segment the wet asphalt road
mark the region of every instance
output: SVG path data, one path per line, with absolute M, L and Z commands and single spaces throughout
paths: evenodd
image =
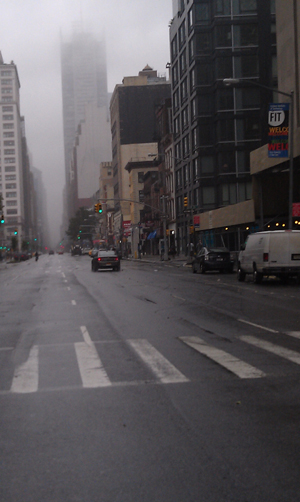
M 41 256 L 38 262 L 30 261 L 1 268 L 0 317 L 0 502 L 130 502 L 200 502 L 291 502 L 299 499 L 300 323 L 299 305 L 300 287 L 293 283 L 286 286 L 272 280 L 258 286 L 249 281 L 239 285 L 234 275 L 205 274 L 195 276 L 188 268 L 168 263 L 122 262 L 122 272 L 91 272 L 88 256 L 73 257 L 66 255 Z

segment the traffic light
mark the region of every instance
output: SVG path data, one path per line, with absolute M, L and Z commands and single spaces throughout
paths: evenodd
M 18 234 L 18 230 L 19 229 L 15 228 L 14 233 L 14 235 L 17 235 Z
M 188 196 L 184 197 L 184 207 L 186 208 L 188 205 L 188 197 L 186 197 Z
M 98 203 L 94 205 L 94 212 L 97 213 L 98 213 L 99 205 Z
M 102 204 L 100 203 L 98 203 L 98 213 L 102 213 Z
M 5 223 L 5 219 L 3 214 L 2 213 L 1 220 L 1 224 Z

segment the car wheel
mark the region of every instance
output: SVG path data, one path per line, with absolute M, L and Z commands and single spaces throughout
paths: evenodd
M 240 266 L 239 264 L 238 268 L 237 277 L 238 277 L 238 281 L 240 282 L 244 282 L 245 280 L 246 275 L 245 273 Z
M 255 284 L 259 284 L 261 283 L 263 278 L 263 274 L 259 273 L 255 267 L 253 271 L 253 276 L 254 282 Z
M 192 271 L 194 274 L 197 273 L 197 269 L 194 263 L 192 265 Z
M 201 263 L 200 266 L 200 273 L 203 274 L 205 273 L 205 267 L 203 263 Z
M 94 263 L 92 261 L 92 271 L 95 272 L 97 271 L 97 269 Z

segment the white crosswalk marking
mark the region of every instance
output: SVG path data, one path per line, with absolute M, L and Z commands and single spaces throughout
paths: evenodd
M 293 331 L 285 333 L 289 336 L 299 339 L 300 339 L 300 332 L 298 331 Z
M 159 352 L 145 339 L 139 339 L 135 340 L 128 340 L 128 342 L 155 375 L 159 379 L 161 383 L 171 383 L 188 382 L 189 380 L 178 370 Z
M 38 355 L 39 353 L 38 346 L 33 346 L 29 354 L 28 360 L 16 368 L 13 379 L 11 387 L 11 392 L 16 393 L 30 393 L 38 391 Z
M 74 344 L 78 363 L 83 385 L 83 387 L 87 388 L 106 387 L 111 385 L 111 382 L 103 366 L 93 342 L 91 342 L 88 344 L 84 342 L 78 342 Z
M 245 342 L 272 353 L 281 357 L 289 360 L 299 365 L 300 365 L 300 353 L 274 344 L 261 339 L 258 339 L 252 336 L 241 336 L 240 339 Z
M 194 336 L 188 336 L 186 337 L 179 337 L 179 339 L 200 353 L 204 355 L 213 360 L 231 372 L 237 375 L 240 379 L 260 378 L 267 375 L 262 371 L 239 359 L 232 355 L 224 351 L 208 345 L 205 341 L 198 337 Z

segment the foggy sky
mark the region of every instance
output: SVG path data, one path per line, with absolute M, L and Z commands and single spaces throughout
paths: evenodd
M 43 180 L 47 193 L 47 202 L 48 216 L 51 233 L 51 246 L 59 242 L 62 208 L 62 190 L 65 183 L 65 175 L 63 141 L 61 75 L 60 66 L 60 32 L 64 39 L 70 36 L 73 22 L 82 22 L 84 29 L 92 32 L 100 39 L 105 38 L 106 42 L 108 91 L 112 92 L 116 84 L 121 84 L 124 76 L 136 75 L 148 64 L 161 74 L 169 75 L 165 65 L 169 60 L 169 33 L 168 24 L 172 17 L 172 0 L 0 0 L 0 48 L 5 64 L 13 61 L 17 65 L 21 86 L 20 92 L 21 114 L 25 116 L 27 142 L 32 158 L 32 165 L 43 172 Z

